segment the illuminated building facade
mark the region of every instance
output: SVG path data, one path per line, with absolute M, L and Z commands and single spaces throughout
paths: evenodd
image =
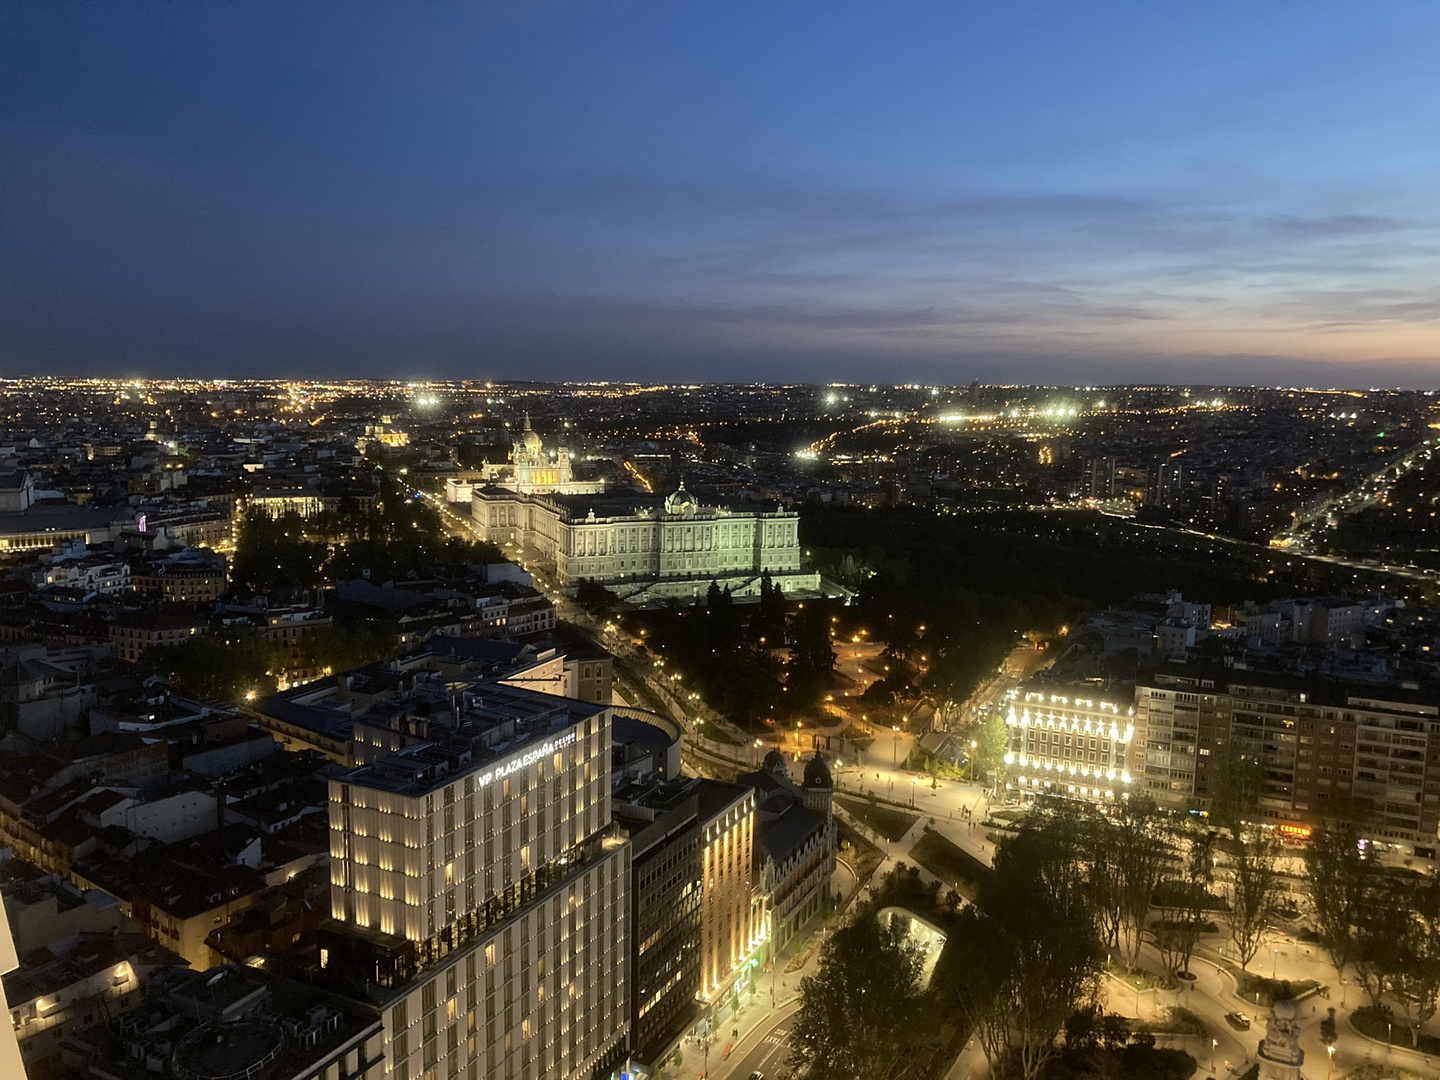
M 632 902 L 632 1052 L 638 1061 L 653 1065 L 661 1061 L 678 1036 L 712 1002 L 723 999 L 726 988 L 745 975 L 763 939 L 764 922 L 753 889 L 730 860 L 751 858 L 744 848 L 747 837 L 753 838 L 754 799 L 751 789 L 714 779 L 688 778 L 634 780 L 616 792 L 615 814 L 629 831 L 634 852 Z M 738 931 L 743 949 L 737 953 L 731 946 Z
M 1210 809 L 1227 753 L 1260 763 L 1256 817 L 1285 835 L 1302 837 L 1323 820 L 1329 805 L 1354 799 L 1371 805 L 1365 835 L 1418 858 L 1436 858 L 1440 810 L 1440 698 L 1433 687 L 1355 686 L 1336 681 L 1186 663 L 1162 664 L 1136 690 L 1137 730 L 1145 730 L 1148 747 L 1180 743 L 1173 733 L 1181 732 L 1192 749 L 1193 771 L 1171 768 L 1167 787 L 1157 783 L 1152 793 L 1172 806 Z
M 523 429 L 513 442 L 509 463 L 502 465 L 487 465 L 477 478 L 452 477 L 446 481 L 445 494 L 447 502 L 469 506 L 475 491 L 488 487 L 523 496 L 541 494 L 598 494 L 605 489 L 600 481 L 578 481 L 574 479 L 570 451 L 562 446 L 552 454 L 546 451 L 541 438 L 532 428 L 527 413 Z
M 606 1076 L 624 1060 L 629 1023 L 630 845 L 610 831 L 610 716 L 608 707 L 496 684 L 456 705 L 452 723 L 429 739 L 330 779 L 331 901 L 333 922 L 321 931 L 321 964 L 337 977 L 362 981 L 384 1000 L 385 1032 L 394 1080 L 492 1077 L 517 1080 L 554 1076 Z
M 1030 794 L 1055 793 L 1096 800 L 1108 799 L 1132 785 L 1131 754 L 1135 732 L 1133 706 L 1060 692 L 1031 690 L 1019 693 L 1008 706 L 1006 721 L 1011 736 L 1005 759 L 1011 787 Z
M 754 791 L 741 785 L 720 785 L 729 796 L 705 824 L 701 860 L 702 882 L 700 997 L 712 1001 L 735 982 L 738 973 L 754 956 L 765 937 L 763 903 L 754 883 L 755 804 Z
M 520 547 L 524 557 L 551 571 L 562 587 L 586 579 L 612 586 L 634 585 L 627 598 L 691 597 L 703 593 L 712 579 L 741 595 L 758 594 L 760 575 L 767 572 L 784 591 L 819 589 L 819 575 L 802 571 L 797 514 L 788 510 L 706 506 L 682 487 L 665 498 L 637 495 L 599 498 L 561 495 L 529 496 L 497 486 L 473 490 L 471 514 L 487 540 Z

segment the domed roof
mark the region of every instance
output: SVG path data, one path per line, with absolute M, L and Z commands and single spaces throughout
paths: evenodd
M 833 786 L 830 772 L 822 757 L 821 753 L 817 750 L 813 758 L 808 761 L 805 768 L 803 786 L 807 788 L 828 788 Z
M 763 769 L 770 772 L 784 774 L 788 773 L 788 768 L 782 753 L 776 749 L 771 749 L 764 757 L 762 765 Z
M 667 513 L 674 515 L 684 515 L 693 513 L 699 504 L 694 495 L 686 490 L 682 481 L 676 491 L 668 496 L 665 501 L 665 509 Z
M 542 448 L 542 442 L 540 436 L 532 430 L 530 417 L 528 411 L 524 414 L 524 424 L 521 435 L 517 442 L 531 455 L 538 455 Z

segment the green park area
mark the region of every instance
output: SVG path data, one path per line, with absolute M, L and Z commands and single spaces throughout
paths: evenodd
M 859 821 L 887 840 L 894 842 L 902 838 L 919 819 L 919 815 L 882 803 L 852 797 L 836 796 L 835 803 Z
M 920 865 L 950 886 L 972 893 L 991 872 L 989 867 L 935 830 L 927 829 L 911 849 L 910 856 Z

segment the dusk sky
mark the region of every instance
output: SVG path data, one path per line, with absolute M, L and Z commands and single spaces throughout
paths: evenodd
M 1250 382 L 1440 387 L 1440 5 L 1433 2 L 1055 3 L 636 2 L 202 3 L 0 1 L 0 375 L 49 373 L 832 381 Z

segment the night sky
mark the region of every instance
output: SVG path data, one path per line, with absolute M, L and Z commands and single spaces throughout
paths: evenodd
M 1440 386 L 1440 3 L 988 1 L 981 3 L 712 2 L 231 3 L 0 0 L 0 375 L 39 374 L 918 381 L 1175 381 Z

